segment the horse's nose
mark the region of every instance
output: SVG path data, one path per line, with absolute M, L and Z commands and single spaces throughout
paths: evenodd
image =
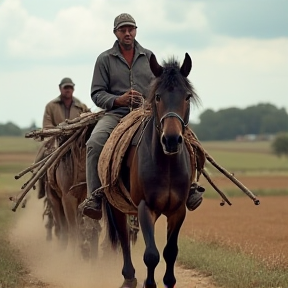
M 165 148 L 166 151 L 164 152 L 173 153 L 177 153 L 179 148 L 179 145 L 182 144 L 183 140 L 183 138 L 181 134 L 173 135 L 165 136 L 165 135 L 163 132 L 161 139 L 162 144 Z

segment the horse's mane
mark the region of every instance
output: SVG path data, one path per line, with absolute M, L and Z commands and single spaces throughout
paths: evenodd
M 156 90 L 164 90 L 171 89 L 179 85 L 185 87 L 187 90 L 187 92 L 190 92 L 192 96 L 191 96 L 190 100 L 193 104 L 197 105 L 200 103 L 200 99 L 195 90 L 189 79 L 183 76 L 180 71 L 180 63 L 172 57 L 166 61 L 163 62 L 162 67 L 164 68 L 161 76 L 156 78 L 151 82 L 148 96 L 146 100 L 148 104 L 154 104 L 155 98 L 155 94 Z

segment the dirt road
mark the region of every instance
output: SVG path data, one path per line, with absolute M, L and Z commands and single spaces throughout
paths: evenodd
M 45 287 L 54 288 L 94 288 L 96 287 L 115 288 L 120 286 L 123 280 L 121 273 L 122 265 L 122 258 L 120 254 L 114 254 L 109 257 L 103 257 L 95 264 L 87 263 L 79 259 L 78 255 L 69 250 L 63 251 L 56 244 L 56 240 L 48 244 L 45 239 L 45 232 L 44 223 L 42 220 L 43 202 L 35 198 L 37 197 L 31 197 L 26 209 L 20 209 L 16 211 L 18 220 L 15 226 L 11 232 L 10 238 L 12 242 L 19 250 L 21 256 L 27 264 L 30 273 L 27 277 L 31 283 L 27 284 L 27 288 Z M 178 288 L 214 288 L 209 278 L 201 276 L 196 272 L 191 270 L 187 270 L 177 266 L 175 271 Z M 139 285 L 141 288 L 144 280 L 146 268 L 142 260 L 143 244 L 142 236 L 140 234 L 138 244 L 133 248 L 132 255 Z M 160 218 L 156 229 L 157 233 L 158 247 L 161 255 L 164 247 L 165 231 L 165 218 Z M 157 267 L 156 274 L 156 279 L 159 288 L 163 287 L 162 280 L 164 273 L 165 265 L 162 257 L 160 263 Z

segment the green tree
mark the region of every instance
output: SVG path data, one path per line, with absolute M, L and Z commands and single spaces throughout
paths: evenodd
M 280 133 L 278 134 L 277 134 L 271 145 L 273 151 L 277 156 L 281 157 L 282 155 L 288 157 L 288 133 Z
M 21 136 L 22 134 L 22 132 L 20 128 L 16 125 L 11 122 L 7 122 L 6 124 L 0 124 L 0 135 L 3 136 Z
M 200 123 L 191 125 L 193 130 L 198 136 L 201 141 L 212 140 L 230 140 L 235 139 L 238 135 L 257 134 L 255 135 L 268 134 L 274 134 L 284 132 L 288 132 L 288 114 L 284 108 L 279 109 L 273 105 L 265 103 L 262 103 L 257 105 L 251 106 L 244 109 L 233 107 L 225 109 L 222 109 L 216 112 L 211 109 L 204 111 L 199 117 Z

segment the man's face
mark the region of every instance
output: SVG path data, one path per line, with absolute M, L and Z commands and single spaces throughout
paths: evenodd
M 135 26 L 127 25 L 125 25 L 115 30 L 115 34 L 120 44 L 124 47 L 128 47 L 133 46 L 134 40 L 136 35 L 137 29 Z
M 73 95 L 74 89 L 74 87 L 69 85 L 66 85 L 68 86 L 60 87 L 61 96 L 66 99 L 71 99 Z

